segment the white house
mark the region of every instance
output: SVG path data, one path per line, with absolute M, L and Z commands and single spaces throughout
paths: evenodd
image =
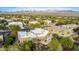
M 35 35 L 37 37 L 45 37 L 48 33 L 48 31 L 40 28 L 36 28 L 33 30 L 31 30 L 31 34 L 32 32 L 34 36 Z
M 19 31 L 18 34 L 18 39 L 20 42 L 21 43 L 25 42 L 23 41 L 28 41 L 28 36 L 29 38 L 28 33 L 29 32 L 23 31 Z
M 32 42 L 38 43 L 39 42 L 40 43 L 44 44 L 48 44 L 50 41 L 52 37 L 49 33 L 49 32 L 50 31 L 46 30 L 39 28 L 37 28 L 31 31 L 31 32 L 34 36 L 35 39 L 37 39 Z M 38 41 L 38 42 L 37 42 L 37 41 Z
M 18 32 L 18 39 L 21 43 L 22 42 L 26 40 L 32 40 L 32 42 L 36 43 L 40 42 L 38 43 L 47 44 L 50 42 L 50 41 L 52 37 L 49 33 L 49 32 L 50 31 L 46 30 L 40 28 L 36 28 L 34 29 L 29 32 L 24 32 L 26 31 L 22 32 L 23 31 Z

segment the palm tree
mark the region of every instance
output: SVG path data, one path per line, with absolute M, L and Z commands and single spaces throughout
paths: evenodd
M 19 26 L 15 25 L 11 25 L 9 26 L 11 30 L 11 36 L 16 37 L 17 33 L 17 31 L 21 30 L 21 28 Z

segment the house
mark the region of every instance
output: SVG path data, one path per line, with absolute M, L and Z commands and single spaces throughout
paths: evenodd
M 6 18 L 4 17 L 0 17 L 1 20 L 4 20 Z
M 40 20 L 39 16 L 38 18 L 37 16 L 36 20 Z
M 66 25 L 54 26 L 52 26 L 52 33 L 58 34 L 60 36 L 70 36 L 74 34 L 73 29 L 73 28 L 78 27 L 78 25 L 72 24 L 68 24 Z
M 28 41 L 28 33 L 25 31 L 19 31 L 18 34 L 18 39 L 20 43 L 23 43 L 24 41 Z
M 31 17 L 27 17 L 22 20 L 30 20 Z
M 49 32 L 50 31 L 39 28 L 36 28 L 33 30 L 31 30 L 31 34 L 32 34 L 34 39 L 33 42 L 36 43 L 40 43 L 45 44 L 45 45 L 49 43 L 52 37 L 49 33 Z
M 60 36 L 67 37 L 68 36 L 72 36 L 74 34 L 73 29 L 77 27 L 79 27 L 79 25 L 74 24 L 70 24 L 57 26 L 53 24 L 52 23 L 50 27 L 48 26 L 43 28 L 46 29 L 52 34 L 56 34 Z
M 51 23 L 51 20 L 44 20 L 44 25 L 49 25 L 47 26 L 51 25 L 52 21 Z
M 49 33 L 49 32 L 50 31 L 46 30 L 40 28 L 36 28 L 30 31 L 31 32 L 22 31 L 18 32 L 18 39 L 20 42 L 21 43 L 25 41 L 32 40 L 33 43 L 37 43 L 48 44 L 50 41 L 52 37 Z
M 8 25 L 8 26 L 13 25 L 21 26 L 20 27 L 21 29 L 25 28 L 23 27 L 23 23 L 21 22 L 10 22 Z
M 40 24 L 40 22 L 36 21 L 29 21 L 29 24 Z
M 25 18 L 21 19 L 24 21 L 29 21 L 29 17 L 27 17 Z
M 17 18 L 14 17 L 10 19 L 13 21 L 17 21 Z
M 10 19 L 4 19 L 8 22 L 12 22 L 12 20 Z

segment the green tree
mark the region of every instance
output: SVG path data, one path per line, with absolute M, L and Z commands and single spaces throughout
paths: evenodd
M 0 20 L 0 29 L 5 29 L 6 27 L 7 24 L 8 26 L 8 22 L 5 20 Z
M 73 50 L 75 51 L 79 51 L 79 46 L 76 47 L 75 46 Z
M 75 32 L 78 32 L 79 34 L 79 27 L 76 28 L 72 30 Z
M 55 23 L 55 20 L 52 19 L 52 21 L 51 19 L 52 23 Z
M 18 45 L 18 49 L 22 51 L 31 51 L 32 43 L 30 40 L 29 42 L 25 42 L 21 43 Z
M 15 25 L 11 25 L 9 26 L 12 31 L 19 31 L 21 28 L 19 26 Z
M 48 43 L 49 50 L 57 51 L 62 50 L 61 44 L 59 42 L 56 38 L 53 38 L 49 44 Z
M 41 24 L 37 24 L 39 23 L 35 24 L 30 24 L 29 26 L 32 28 L 40 28 L 41 26 Z
M 58 39 L 59 35 L 58 37 L 58 34 L 54 34 L 52 35 L 53 37 Z
M 15 25 L 11 25 L 9 26 L 11 30 L 11 31 L 10 35 L 14 37 L 16 37 L 17 33 L 17 31 L 21 30 L 21 28 L 19 26 Z
M 73 42 L 71 38 L 67 37 L 63 38 L 61 38 L 60 41 L 63 47 L 64 48 L 65 48 L 69 49 L 73 47 Z
M 12 36 L 8 36 L 4 44 L 4 48 L 9 48 L 9 46 L 13 44 L 14 40 Z
M 64 20 L 61 20 L 57 21 L 56 25 L 64 25 L 65 24 Z

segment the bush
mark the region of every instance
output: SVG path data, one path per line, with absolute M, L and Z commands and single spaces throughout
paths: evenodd
M 19 31 L 21 28 L 19 26 L 15 25 L 11 25 L 9 26 L 12 31 Z
M 31 51 L 32 44 L 30 40 L 29 42 L 24 42 L 18 45 L 18 49 L 22 51 Z
M 41 24 L 37 24 L 39 23 L 35 24 L 30 24 L 29 26 L 32 28 L 40 28 L 41 26 Z
M 53 38 L 49 44 L 48 43 L 49 50 L 54 50 L 55 51 L 62 50 L 61 44 L 59 42 L 56 38 Z
M 72 30 L 75 32 L 78 32 L 79 34 L 79 27 L 76 28 Z
M 4 48 L 8 48 L 9 46 L 13 44 L 14 40 L 13 37 L 9 36 L 8 37 L 5 42 L 4 44 Z
M 60 41 L 63 47 L 64 48 L 68 48 L 69 49 L 73 47 L 73 41 L 68 37 L 64 38 L 61 38 Z
M 60 20 L 56 23 L 57 27 L 59 25 L 64 25 L 65 24 L 64 20 Z
M 9 24 L 8 23 L 6 20 L 0 20 L 0 29 L 6 29 L 7 27 L 5 26 Z

